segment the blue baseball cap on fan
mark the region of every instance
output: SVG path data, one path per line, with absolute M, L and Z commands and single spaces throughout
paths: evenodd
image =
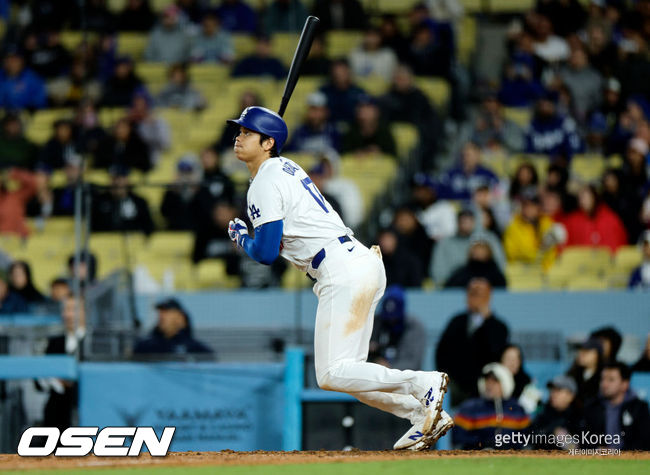
M 403 288 L 398 285 L 392 285 L 387 288 L 382 302 L 381 311 L 381 318 L 385 320 L 395 321 L 396 320 L 402 320 L 405 315 L 405 297 Z

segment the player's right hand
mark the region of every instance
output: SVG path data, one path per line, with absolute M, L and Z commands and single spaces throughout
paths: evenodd
M 243 236 L 248 234 L 248 229 L 246 224 L 242 219 L 236 218 L 229 222 L 228 231 L 229 236 L 232 241 L 236 243 L 241 248 L 243 244 Z

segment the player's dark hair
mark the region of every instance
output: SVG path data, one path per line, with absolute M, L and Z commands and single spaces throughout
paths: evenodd
M 275 144 L 275 138 L 274 140 L 274 144 L 270 151 L 270 157 L 275 157 L 279 156 L 278 149 L 277 151 L 277 147 Z M 274 138 L 270 136 L 265 134 L 260 134 L 260 145 L 262 145 L 265 140 Z
M 607 369 L 612 370 L 618 370 L 622 380 L 626 381 L 630 381 L 632 373 L 631 368 L 626 364 L 620 361 L 613 361 L 615 362 L 608 363 L 603 366 L 603 370 Z

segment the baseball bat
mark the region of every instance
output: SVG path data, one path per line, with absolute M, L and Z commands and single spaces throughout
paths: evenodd
M 299 77 L 301 68 L 307 57 L 313 41 L 318 24 L 320 20 L 314 16 L 309 16 L 306 20 L 297 45 L 290 67 L 287 79 L 285 85 L 278 114 L 282 117 L 284 114 Z

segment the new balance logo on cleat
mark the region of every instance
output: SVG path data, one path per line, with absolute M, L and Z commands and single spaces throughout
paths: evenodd
M 418 431 L 408 437 L 408 439 L 415 441 L 416 441 L 424 436 L 424 435 L 422 432 Z
M 433 402 L 435 400 L 435 396 L 433 394 L 433 388 L 430 388 L 427 392 L 424 397 L 425 406 L 428 407 L 432 401 Z

